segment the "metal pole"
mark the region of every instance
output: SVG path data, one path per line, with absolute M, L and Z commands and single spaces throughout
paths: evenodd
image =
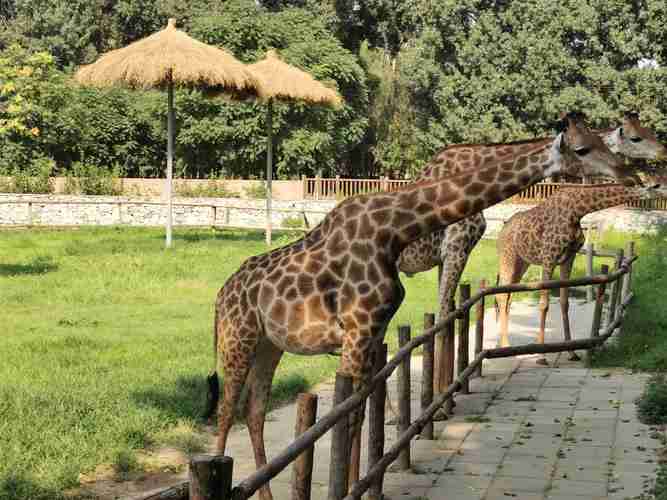
M 272 225 L 271 218 L 272 196 L 272 165 L 273 145 L 272 116 L 273 100 L 269 98 L 267 105 L 267 155 L 266 178 L 266 242 L 267 246 L 270 246 L 272 241 Z
M 174 141 L 174 100 L 172 75 L 170 71 L 168 83 L 168 110 L 167 123 L 168 127 L 167 160 L 167 175 L 166 183 L 167 205 L 166 232 L 166 239 L 165 244 L 166 248 L 172 247 L 172 189 L 173 167 Z

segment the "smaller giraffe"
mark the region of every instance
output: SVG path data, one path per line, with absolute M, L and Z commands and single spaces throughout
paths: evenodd
M 550 280 L 556 266 L 560 265 L 560 279 L 565 280 L 569 279 L 573 263 L 577 253 L 584 243 L 584 236 L 580 223 L 581 219 L 587 214 L 634 200 L 667 197 L 667 186 L 656 184 L 649 187 L 614 184 L 599 184 L 561 189 L 538 206 L 512 216 L 502 229 L 497 241 L 499 262 L 498 285 L 518 283 L 530 265 L 541 265 L 543 281 Z M 497 317 L 500 321 L 500 346 L 509 346 L 508 323 L 511 294 L 498 294 L 496 298 Z M 549 304 L 549 290 L 542 290 L 539 304 L 540 324 L 537 342 L 544 343 L 545 322 Z M 571 341 L 568 311 L 569 305 L 567 288 L 561 288 L 560 296 L 564 338 Z M 546 365 L 546 358 L 541 358 L 538 362 Z M 576 354 L 572 353 L 572 359 L 577 359 Z
M 642 126 L 638 113 L 634 112 L 628 112 L 623 115 L 622 125 L 606 133 L 602 132 L 601 136 L 611 151 L 632 158 L 656 159 L 667 158 L 667 147 L 660 143 L 657 139 L 655 134 L 651 129 Z

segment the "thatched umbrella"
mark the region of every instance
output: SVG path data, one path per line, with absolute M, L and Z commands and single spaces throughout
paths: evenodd
M 229 93 L 233 95 L 263 95 L 260 81 L 246 66 L 224 50 L 199 42 L 176 28 L 176 19 L 169 19 L 168 27 L 146 38 L 133 43 L 126 47 L 108 52 L 94 63 L 80 68 L 74 77 L 78 82 L 85 85 L 106 87 L 119 84 L 138 89 L 166 88 L 168 93 L 167 193 L 168 209 L 166 228 L 166 246 L 171 247 L 172 213 L 172 191 L 174 124 L 173 87 L 177 85 L 209 89 L 218 93 Z
M 285 63 L 274 50 L 269 50 L 264 59 L 249 66 L 252 71 L 261 78 L 264 96 L 267 100 L 267 168 L 266 174 L 267 198 L 266 202 L 267 206 L 266 244 L 271 245 L 271 208 L 272 194 L 271 190 L 272 172 L 272 160 L 273 138 L 272 123 L 273 103 L 274 99 L 291 101 L 296 100 L 304 101 L 308 103 L 338 106 L 342 104 L 342 99 L 338 93 L 314 79 L 311 75 L 296 67 Z

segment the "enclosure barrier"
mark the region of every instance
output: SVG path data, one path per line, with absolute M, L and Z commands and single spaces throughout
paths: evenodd
M 435 325 L 433 315 L 425 314 L 423 334 L 410 339 L 410 326 L 399 329 L 400 348 L 388 362 L 386 344 L 376 346 L 371 381 L 353 393 L 351 378 L 340 374 L 336 376 L 334 407 L 316 423 L 313 408 L 307 411 L 300 408 L 306 400 L 312 405 L 312 397 L 301 397 L 299 414 L 310 413 L 309 419 L 298 422 L 295 440 L 268 463 L 231 489 L 231 458 L 224 462 L 224 472 L 228 477 L 215 483 L 222 485 L 213 496 L 188 497 L 187 493 L 198 473 L 205 479 L 213 474 L 200 462 L 207 460 L 212 468 L 220 457 L 193 458 L 191 484 L 184 483 L 149 497 L 144 500 L 174 500 L 184 498 L 235 500 L 246 500 L 290 464 L 295 463 L 292 485 L 292 499 L 309 500 L 313 448 L 317 440 L 333 427 L 328 499 L 333 500 L 354 500 L 368 492 L 371 500 L 381 500 L 383 477 L 389 465 L 399 459 L 399 469 L 410 468 L 410 442 L 418 433 L 425 439 L 433 439 L 433 415 L 459 391 L 464 391 L 471 376 L 481 373 L 483 360 L 529 354 L 564 352 L 585 349 L 592 350 L 604 343 L 622 325 L 624 313 L 633 297 L 631 289 L 632 266 L 636 259 L 633 243 L 628 243 L 625 252 L 596 252 L 600 255 L 616 257 L 614 269 L 610 274 L 606 265 L 601 266 L 600 274 L 584 278 L 516 284 L 487 288 L 482 283 L 478 292 L 470 298 L 469 285 L 461 285 L 460 306 Z M 590 338 L 542 344 L 532 344 L 483 350 L 484 297 L 497 294 L 577 287 L 597 284 L 595 308 Z M 438 394 L 433 395 L 433 343 L 436 334 L 452 334 L 451 324 L 458 318 L 460 343 L 464 343 L 468 333 L 470 309 L 475 307 L 475 357 L 469 364 L 465 359 L 467 352 L 459 351 L 458 375 L 446 389 Z M 362 408 L 370 395 L 369 417 L 368 468 L 366 475 L 357 481 L 350 483 L 358 463 L 359 442 L 350 443 L 351 415 Z M 400 366 L 398 436 L 389 450 L 384 451 L 384 409 L 388 377 Z M 421 414 L 412 420 L 410 416 L 409 362 L 413 351 L 424 344 Z M 606 326 L 601 330 L 605 303 L 607 307 Z M 606 284 L 612 284 L 612 293 L 605 299 Z M 350 456 L 351 468 L 346 466 Z

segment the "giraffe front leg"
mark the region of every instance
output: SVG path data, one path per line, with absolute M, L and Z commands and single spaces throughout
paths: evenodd
M 549 307 L 549 290 L 541 290 L 540 295 L 539 309 L 540 313 L 539 330 L 537 341 L 540 344 L 544 344 L 545 336 L 546 320 Z M 544 265 L 542 273 L 542 281 L 547 281 L 551 279 L 553 272 L 553 267 Z M 544 355 L 536 361 L 537 363 L 543 365 L 548 365 L 548 361 Z
M 560 288 L 560 303 L 563 328 L 564 340 L 568 341 L 572 340 L 569 317 L 569 288 Z M 561 266 L 561 273 L 560 280 L 569 280 L 570 278 L 572 268 L 574 261 L 574 255 L 573 257 L 564 262 Z M 579 361 L 581 358 L 573 351 L 570 352 L 569 360 L 574 361 Z
M 365 332 L 357 330 L 346 331 L 343 343 L 343 349 L 340 368 L 339 366 L 338 373 L 352 378 L 355 393 L 368 384 L 371 371 L 372 362 L 371 349 L 373 336 L 371 331 Z M 350 418 L 350 462 L 348 472 L 348 485 L 350 486 L 359 480 L 360 474 L 361 443 L 362 431 L 365 409 L 365 400 L 360 408 L 351 413 Z

